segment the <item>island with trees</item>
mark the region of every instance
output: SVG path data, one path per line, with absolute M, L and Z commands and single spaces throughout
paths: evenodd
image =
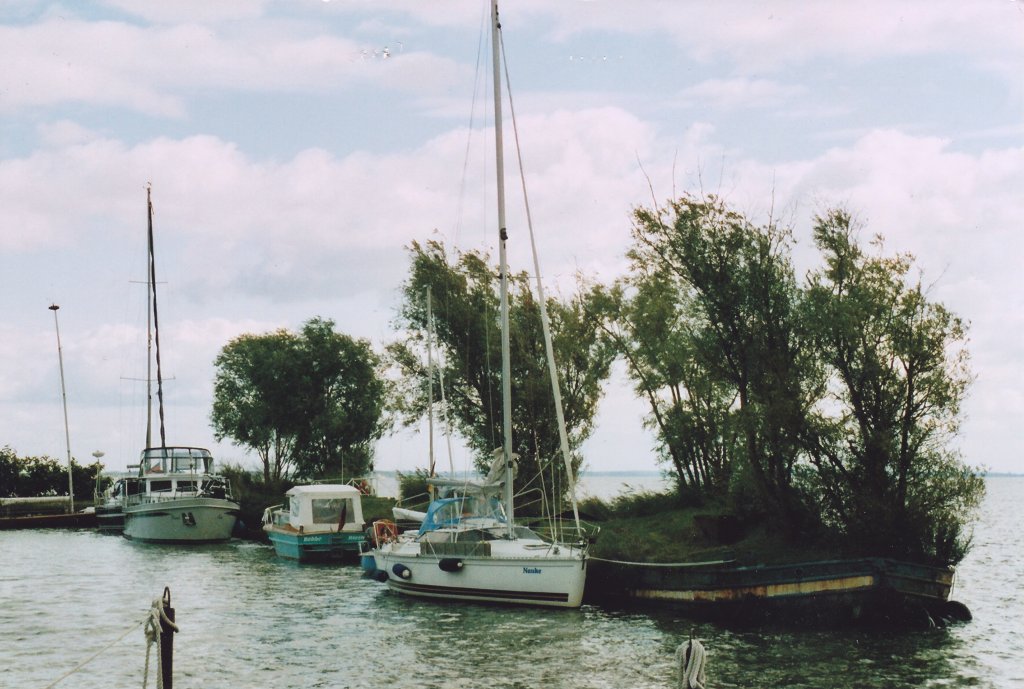
M 878 557 L 949 569 L 962 560 L 970 545 L 971 526 L 985 489 L 980 469 L 968 464 L 954 446 L 971 377 L 965 321 L 935 300 L 909 255 L 887 255 L 881 236 L 871 236 L 849 210 L 832 207 L 813 218 L 814 267 L 799 276 L 794 265 L 794 231 L 773 219 L 758 225 L 717 196 L 685 194 L 664 204 L 634 208 L 627 273 L 608 285 L 581 277 L 573 295 L 547 298 L 573 470 L 587 470 L 580 448 L 593 431 L 597 408 L 614 364 L 623 364 L 637 396 L 645 401 L 659 463 L 673 488 L 665 494 L 625 494 L 610 502 L 586 501 L 582 513 L 603 526 L 592 550 L 596 559 L 649 562 L 727 561 L 785 566 L 799 561 Z M 292 483 L 372 472 L 374 443 L 391 429 L 420 423 L 444 383 L 447 420 L 485 472 L 501 432 L 497 270 L 488 254 L 430 242 L 411 242 L 393 342 L 373 344 L 338 332 L 333 321 L 312 317 L 299 330 L 243 335 L 227 343 L 216 358 L 211 423 L 217 438 L 245 448 L 260 460 L 260 472 L 233 467 L 250 519 Z M 513 447 L 521 462 L 515 489 L 560 512 L 572 487 L 562 461 L 537 300 L 526 272 L 509 276 Z M 7 447 L 0 455 L 1 492 L 22 494 L 35 474 L 50 465 L 38 458 L 23 462 Z M 402 480 L 407 493 L 424 478 L 425 467 Z M 385 517 L 391 503 L 383 501 L 367 510 Z M 427 337 L 439 355 L 427 365 Z M 424 295 L 429 287 L 434 305 L 429 319 Z

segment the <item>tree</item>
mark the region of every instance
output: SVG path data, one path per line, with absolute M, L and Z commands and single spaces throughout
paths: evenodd
M 682 484 L 705 487 L 703 466 L 715 466 L 707 442 L 712 437 L 736 488 L 747 474 L 768 511 L 798 535 L 836 536 L 846 551 L 955 564 L 967 552 L 967 529 L 983 494 L 983 482 L 952 447 L 970 378 L 964 321 L 930 299 L 920 281 L 910 281 L 911 257 L 869 257 L 856 244 L 856 226 L 847 211 L 833 210 L 815 219 L 814 238 L 825 264 L 799 286 L 790 263 L 789 233 L 772 223 L 757 227 L 716 198 L 683 196 L 664 209 L 636 210 L 630 277 L 607 293 L 605 325 L 627 360 L 638 390 L 649 399 L 661 442 Z
M 811 453 L 822 485 L 826 517 L 857 542 L 883 542 L 893 553 L 948 562 L 958 561 L 966 551 L 965 527 L 984 490 L 983 482 L 949 445 L 959 430 L 960 408 L 970 382 L 965 323 L 940 304 L 929 301 L 920 281 L 909 281 L 910 256 L 866 256 L 856 242 L 857 226 L 848 211 L 836 208 L 815 219 L 814 240 L 826 258 L 826 267 L 810 276 L 807 320 L 811 323 L 830 376 L 831 404 L 819 411 L 818 440 Z
M 0 497 L 35 497 L 68 495 L 68 466 L 61 460 L 46 456 L 32 456 L 20 457 L 10 446 L 0 447 Z M 103 467 L 99 463 L 84 466 L 78 464 L 72 457 L 71 464 L 73 485 L 78 497 L 91 496 L 96 476 Z
M 807 502 L 794 472 L 800 458 L 806 414 L 819 395 L 814 359 L 798 316 L 799 295 L 789 255 L 790 232 L 771 222 L 757 227 L 713 196 L 701 198 L 685 195 L 662 209 L 638 208 L 634 214 L 634 246 L 629 253 L 635 281 L 642 288 L 659 290 L 687 310 L 685 336 L 679 336 L 696 368 L 703 371 L 687 391 L 692 402 L 704 396 L 716 401 L 695 417 L 713 424 L 725 443 L 734 422 L 742 440 L 742 466 L 732 468 L 748 472 L 761 497 L 788 526 L 797 526 L 807 518 Z M 659 328 L 642 327 L 636 334 L 656 350 L 665 348 Z M 680 429 L 680 438 L 692 442 L 699 427 L 692 423 Z M 735 413 L 725 418 L 722 407 L 732 393 L 736 396 Z
M 354 339 L 334 332 L 334 323 L 328 320 L 314 319 L 304 324 L 299 338 L 298 361 L 302 370 L 301 410 L 303 414 L 296 438 L 294 457 L 299 476 L 358 476 L 373 469 L 373 443 L 381 437 L 385 427 L 382 421 L 386 387 L 378 374 L 379 360 L 367 341 Z
M 630 277 L 601 292 L 602 299 L 596 300 L 593 316 L 601 325 L 606 338 L 625 361 L 637 395 L 648 402 L 651 412 L 645 423 L 656 432 L 660 460 L 668 464 L 679 494 L 723 496 L 728 491 L 735 457 L 739 452 L 737 423 L 732 409 L 736 400 L 735 390 L 709 375 L 698 359 L 694 334 L 699 325 L 693 318 L 694 311 L 686 293 L 661 275 L 645 272 L 643 264 L 636 264 Z
M 420 419 L 428 406 L 428 372 L 423 351 L 428 326 L 424 295 L 429 285 L 434 305 L 436 341 L 451 419 L 476 456 L 477 469 L 485 470 L 495 449 L 502 445 L 501 370 L 498 276 L 486 253 L 460 252 L 450 259 L 441 243 L 431 242 L 410 245 L 411 273 L 403 288 L 403 302 L 395 326 L 409 334 L 409 340 L 388 346 L 390 360 L 399 373 L 396 407 L 406 424 Z M 563 470 L 552 394 L 541 327 L 539 304 L 531 292 L 528 277 L 522 273 L 509 276 L 513 451 L 521 457 L 517 489 L 529 484 L 543 468 L 552 473 L 563 492 L 567 487 Z M 591 432 L 602 383 L 609 374 L 613 354 L 600 337 L 597 324 L 588 317 L 591 293 L 583 293 L 568 301 L 549 299 L 547 304 L 573 466 L 577 471 L 583 459 L 574 452 Z
M 227 438 L 256 452 L 262 463 L 265 482 L 277 481 L 290 474 L 300 479 L 337 474 L 356 476 L 372 468 L 372 444 L 383 432 L 382 416 L 385 386 L 377 371 L 379 362 L 368 342 L 335 332 L 333 321 L 313 318 L 297 334 L 282 330 L 261 335 L 243 335 L 226 344 L 215 361 L 214 401 L 210 419 L 218 441 Z
M 4 446 L 0 448 L 0 497 L 15 497 L 17 494 L 17 488 L 20 470 L 20 461 L 15 452 L 10 446 Z

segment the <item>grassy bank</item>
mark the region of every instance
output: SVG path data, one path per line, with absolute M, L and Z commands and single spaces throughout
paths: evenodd
M 635 492 L 621 495 L 611 500 L 587 499 L 580 504 L 581 517 L 592 527 L 600 527 L 591 551 L 594 556 L 608 559 L 645 562 L 690 562 L 734 560 L 744 564 L 774 564 L 844 557 L 837 549 L 804 542 L 795 544 L 762 520 L 750 517 L 741 520 L 724 504 L 705 501 L 698 503 L 672 494 L 643 492 Z M 250 538 L 263 538 L 261 523 L 264 510 L 269 506 L 281 504 L 284 494 L 293 484 L 287 483 L 268 488 L 249 472 L 231 476 L 235 494 L 240 503 L 240 517 Z M 392 519 L 392 509 L 397 500 L 388 497 L 366 496 L 362 498 L 363 517 L 367 524 L 379 519 Z M 426 491 L 414 475 L 403 482 L 402 489 L 417 495 Z M 425 510 L 424 500 L 414 501 L 405 506 Z

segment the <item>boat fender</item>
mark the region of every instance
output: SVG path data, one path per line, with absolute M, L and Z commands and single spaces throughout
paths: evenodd
M 446 572 L 455 573 L 462 571 L 464 564 L 462 559 L 454 558 L 443 558 L 439 561 L 438 565 L 440 569 Z
M 412 575 L 411 570 L 406 566 L 402 564 L 395 564 L 392 568 L 393 573 L 400 578 L 405 579 L 410 579 Z

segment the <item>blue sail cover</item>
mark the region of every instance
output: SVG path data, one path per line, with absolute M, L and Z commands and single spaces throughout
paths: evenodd
M 425 517 L 418 532 L 420 535 L 441 528 L 456 526 L 464 519 L 476 518 L 489 519 L 504 523 L 506 519 L 503 507 L 497 498 L 491 497 L 466 495 L 446 498 L 439 498 L 432 501 L 429 506 Z

